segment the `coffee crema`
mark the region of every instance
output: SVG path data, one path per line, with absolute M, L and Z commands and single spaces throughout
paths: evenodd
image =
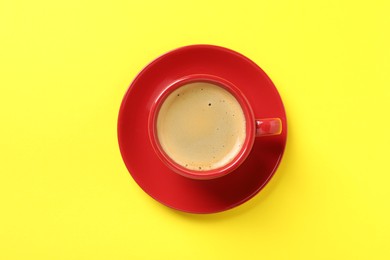
M 161 147 L 166 154 L 176 163 L 190 170 L 203 171 L 216 169 L 224 166 L 231 162 L 239 153 L 246 138 L 246 123 L 245 116 L 240 104 L 230 92 L 219 86 L 211 83 L 203 82 L 193 82 L 180 87 L 172 92 L 163 102 L 157 116 L 157 136 Z

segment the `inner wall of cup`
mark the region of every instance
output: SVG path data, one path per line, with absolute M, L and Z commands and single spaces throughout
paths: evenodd
M 186 84 L 176 89 L 168 95 L 162 103 L 157 115 L 156 130 L 158 141 L 163 152 L 176 164 L 189 170 L 198 171 L 208 171 L 217 169 L 225 166 L 232 162 L 241 151 L 246 138 L 246 122 L 245 115 L 241 106 L 237 99 L 226 89 L 218 85 L 208 82 L 199 81 Z

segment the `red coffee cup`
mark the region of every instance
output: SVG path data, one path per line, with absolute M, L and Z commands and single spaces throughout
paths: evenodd
M 149 135 L 151 144 L 159 158 L 174 172 L 188 178 L 203 180 L 218 178 L 230 173 L 239 167 L 246 159 L 250 153 L 256 138 L 262 138 L 266 136 L 282 134 L 282 122 L 280 118 L 270 118 L 256 119 L 250 104 L 242 91 L 229 81 L 217 76 L 205 74 L 192 74 L 179 79 L 166 87 L 153 103 L 149 116 Z M 223 122 L 224 110 L 231 112 L 236 102 L 238 106 L 236 116 L 241 114 L 244 120 L 238 121 L 225 120 L 226 122 L 216 126 L 226 131 L 223 133 L 235 133 L 221 141 L 220 135 L 216 131 L 214 121 Z M 228 97 L 231 101 L 230 106 L 226 104 L 221 105 L 212 112 L 206 109 L 199 109 L 198 103 L 212 99 L 220 96 Z M 214 139 L 219 140 L 218 144 L 234 143 L 232 150 L 225 148 L 217 153 L 224 154 L 223 160 L 215 164 L 212 158 L 217 152 L 213 153 L 210 143 L 214 145 Z M 185 158 L 191 163 L 185 163 L 181 155 L 185 149 L 191 150 Z M 198 123 L 194 125 L 191 116 L 195 114 Z M 179 119 L 168 120 L 164 119 L 171 117 L 177 114 Z M 205 160 L 213 163 L 206 167 Z M 202 162 L 196 161 L 199 156 L 203 158 Z M 180 93 L 185 93 L 186 97 L 179 97 Z M 189 160 L 190 154 L 195 154 L 194 158 Z M 171 125 L 173 121 L 174 126 L 166 127 L 169 122 Z M 164 144 L 169 142 L 175 144 L 170 146 Z M 192 146 L 196 147 L 195 152 L 191 151 Z M 203 165 L 199 169 L 193 165 Z M 237 129 L 244 129 L 242 133 Z M 234 129 L 232 125 L 239 126 Z M 197 128 L 203 128 L 199 132 Z M 181 117 L 185 119 L 180 121 Z M 207 104 L 211 107 L 211 103 Z

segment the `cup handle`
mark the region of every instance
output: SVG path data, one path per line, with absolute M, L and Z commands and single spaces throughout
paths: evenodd
M 282 122 L 280 118 L 268 118 L 266 119 L 257 119 L 256 122 L 256 137 L 277 135 L 281 134 L 282 130 Z

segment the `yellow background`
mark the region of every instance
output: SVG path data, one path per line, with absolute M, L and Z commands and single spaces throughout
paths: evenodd
M 389 165 L 390 59 L 390 1 L 282 1 L 163 1 L 12 1 L 0 0 L 0 259 L 338 259 L 390 259 L 390 169 Z M 119 153 L 116 135 L 116 119 L 121 100 L 130 82 L 145 65 L 159 55 L 181 45 L 204 43 L 220 45 L 239 51 L 259 64 L 275 82 L 285 103 L 289 124 L 289 136 L 284 158 L 275 176 L 267 187 L 253 199 L 239 207 L 223 213 L 208 215 L 195 215 L 176 212 L 154 201 L 139 188 L 128 173 Z

